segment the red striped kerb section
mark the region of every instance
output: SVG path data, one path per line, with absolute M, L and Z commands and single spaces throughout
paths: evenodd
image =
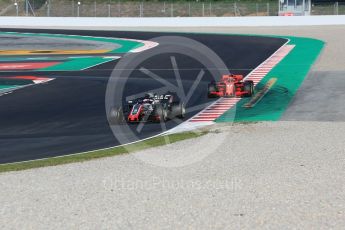
M 221 98 L 216 101 L 212 104 L 197 114 L 188 121 L 190 122 L 211 122 L 218 118 L 224 113 L 236 105 L 242 98 L 234 97 L 232 98 Z M 280 61 L 284 59 L 295 46 L 293 45 L 284 45 L 270 57 L 266 60 L 250 73 L 245 77 L 245 80 L 252 80 L 255 86 L 277 65 Z

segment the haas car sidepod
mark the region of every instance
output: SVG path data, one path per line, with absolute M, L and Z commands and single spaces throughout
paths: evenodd
M 208 84 L 208 96 L 209 98 L 216 97 L 251 97 L 254 93 L 254 85 L 253 81 L 243 81 L 243 75 L 235 75 L 232 74 L 228 75 L 223 75 L 221 80 L 218 82 L 214 81 Z
M 173 93 L 169 93 L 161 95 L 149 93 L 143 97 L 137 98 L 133 100 L 127 101 L 123 107 L 115 108 L 111 108 L 109 118 L 110 123 L 115 124 L 121 123 L 126 121 L 130 123 L 139 122 L 165 122 L 170 119 L 177 118 L 183 119 L 185 115 L 185 107 L 183 103 L 178 99 L 177 95 Z

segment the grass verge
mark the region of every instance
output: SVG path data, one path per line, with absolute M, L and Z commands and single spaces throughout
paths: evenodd
M 147 140 L 124 146 L 115 147 L 110 149 L 94 151 L 64 156 L 58 157 L 49 158 L 38 160 L 23 162 L 0 165 L 0 173 L 3 172 L 25 170 L 35 168 L 59 165 L 86 161 L 99 158 L 109 157 L 117 155 L 130 153 L 146 149 L 165 145 L 188 139 L 199 137 L 207 134 L 207 131 L 201 131 L 199 132 L 187 132 L 156 137 L 148 139 Z M 167 137 L 169 141 L 167 143 Z

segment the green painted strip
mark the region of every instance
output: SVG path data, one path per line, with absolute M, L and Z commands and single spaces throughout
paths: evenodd
M 19 87 L 19 85 L 0 85 L 0 92 L 5 89 L 9 89 Z
M 0 34 L 5 34 L 5 35 L 9 34 L 14 35 L 30 36 L 47 37 L 74 39 L 79 39 L 83 40 L 96 41 L 112 43 L 118 44 L 120 47 L 109 52 L 107 53 L 125 53 L 129 52 L 134 49 L 144 46 L 144 44 L 140 42 L 131 40 L 112 38 L 99 37 L 85 36 L 73 35 L 57 34 L 37 33 L 29 33 L 9 32 L 0 32 Z
M 74 58 L 70 60 L 72 61 L 67 61 L 57 65 L 41 69 L 39 70 L 42 71 L 75 71 L 82 70 L 101 64 L 115 60 L 117 58 L 110 58 L 96 57 L 93 57 L 89 58 Z
M 262 89 L 269 79 L 273 77 L 277 78 L 277 82 L 260 102 L 253 108 L 243 108 L 243 105 L 247 103 L 250 99 L 245 98 L 239 101 L 236 108 L 231 109 L 218 118 L 215 122 L 226 122 L 230 120 L 233 121 L 233 117 L 235 116 L 235 121 L 274 121 L 279 120 L 282 115 L 287 108 L 291 100 L 304 80 L 313 64 L 319 55 L 324 45 L 325 42 L 315 39 L 299 37 L 271 36 L 272 37 L 287 38 L 291 41 L 287 44 L 295 45 L 295 47 L 278 65 L 273 68 L 257 86 L 257 90 Z
M 16 90 L 25 86 L 26 85 L 0 85 L 0 96 L 1 96 L 9 92 Z
M 276 83 L 277 79 L 275 78 L 271 78 L 264 86 L 261 90 L 256 93 L 250 100 L 249 102 L 244 104 L 243 107 L 247 108 L 251 108 L 255 106 L 267 93 L 273 86 Z

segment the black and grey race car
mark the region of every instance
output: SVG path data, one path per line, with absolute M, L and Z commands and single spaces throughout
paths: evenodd
M 110 124 L 118 124 L 126 121 L 131 123 L 138 122 L 166 122 L 167 120 L 176 118 L 183 119 L 185 116 L 185 107 L 184 103 L 180 101 L 176 94 L 168 92 L 168 93 L 159 95 L 157 94 L 149 93 L 142 97 L 137 98 L 133 100 L 127 101 L 124 106 L 120 107 L 115 107 L 110 109 L 110 113 L 108 117 Z

